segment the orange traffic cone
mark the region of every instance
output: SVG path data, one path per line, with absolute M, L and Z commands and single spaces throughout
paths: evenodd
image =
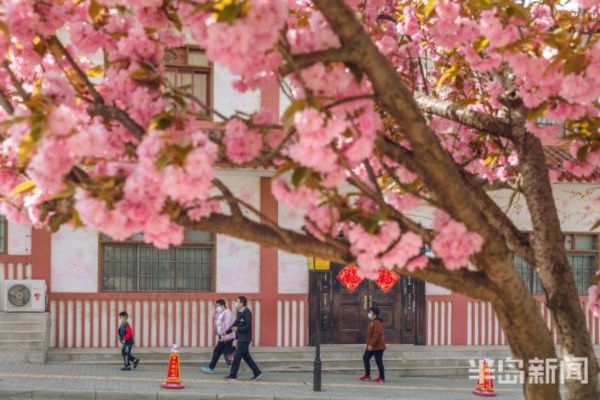
M 170 355 L 166 381 L 160 385 L 161 387 L 167 389 L 182 389 L 185 387 L 181 384 L 180 377 L 180 369 L 179 350 L 177 344 L 173 344 L 171 349 L 171 353 Z
M 480 368 L 479 375 L 476 387 L 473 392 L 475 395 L 487 397 L 495 397 L 496 395 L 493 386 L 493 379 L 488 361 L 488 359 L 483 359 Z

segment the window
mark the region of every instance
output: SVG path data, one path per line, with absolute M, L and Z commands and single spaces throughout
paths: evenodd
M 201 291 L 208 292 L 213 290 L 214 238 L 214 234 L 200 231 L 187 231 L 184 244 L 164 250 L 155 248 L 151 245 L 142 242 L 142 235 L 137 235 L 124 242 L 115 241 L 104 235 L 100 235 L 101 261 L 101 290 L 106 291 L 123 291 L 127 292 L 148 291 Z
M 6 250 L 7 230 L 7 223 L 4 216 L 0 215 L 0 254 L 4 254 Z
M 589 234 L 567 234 L 565 237 L 565 247 L 567 251 L 567 258 L 572 270 L 578 293 L 581 295 L 587 294 L 588 287 L 591 285 L 591 280 L 596 272 L 598 265 L 599 246 L 598 245 L 598 236 Z M 542 285 L 536 272 L 523 260 L 516 255 L 515 264 L 517 270 L 528 287 L 533 294 L 543 294 Z
M 212 68 L 204 51 L 191 47 L 182 47 L 180 48 L 169 49 L 165 52 L 164 61 L 166 68 L 166 72 L 165 77 L 169 84 L 191 94 L 208 107 L 209 110 L 212 109 L 211 86 L 211 78 Z M 210 113 L 202 110 L 208 119 Z

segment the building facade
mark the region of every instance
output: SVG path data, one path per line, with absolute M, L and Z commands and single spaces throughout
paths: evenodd
M 51 315 L 50 347 L 84 348 L 109 347 L 117 345 L 116 330 L 119 310 L 128 310 L 136 335 L 136 345 L 142 347 L 166 347 L 173 343 L 188 347 L 212 346 L 215 340 L 212 330 L 213 302 L 221 297 L 229 301 L 242 294 L 248 297 L 255 316 L 254 345 L 287 347 L 309 345 L 312 333 L 319 329 L 325 343 L 357 343 L 363 341 L 368 306 L 375 303 L 382 308 L 388 342 L 427 345 L 503 345 L 506 340 L 491 306 L 436 286 L 402 277 L 386 294 L 370 281 L 365 281 L 351 294 L 335 278 L 343 266 L 334 264 L 329 271 L 309 272 L 307 257 L 208 232 L 188 232 L 184 245 L 165 251 L 156 250 L 135 237 L 126 242 L 116 242 L 91 230 L 65 227 L 54 234 L 1 220 L 0 279 L 44 279 L 48 289 L 48 310 Z M 241 94 L 231 87 L 234 77 L 224 68 L 208 63 L 202 52 L 192 46 L 168 54 L 170 83 L 187 87 L 221 113 L 231 115 L 237 110 L 249 113 L 264 109 L 276 115 L 286 108 L 286 100 L 276 85 Z M 600 186 L 582 183 L 562 183 L 553 185 L 567 247 L 584 308 L 586 288 L 599 265 L 599 233 L 589 230 L 600 214 L 592 200 L 598 193 Z M 278 203 L 270 192 L 271 171 L 254 170 L 219 170 L 216 175 L 238 196 L 284 227 L 298 229 L 303 225 L 302 216 L 297 210 Z M 531 229 L 530 219 L 523 199 L 503 190 L 491 194 L 502 207 L 510 207 L 509 214 L 518 228 L 527 231 Z M 532 269 L 517 259 L 517 266 L 539 303 L 540 311 L 554 334 L 551 318 L 544 304 L 540 285 Z M 600 320 L 586 310 L 588 325 L 594 344 L 600 344 Z M 412 216 L 427 225 L 431 222 L 432 210 L 422 209 Z M 207 127 L 217 118 L 207 112 Z M 316 316 L 316 303 L 321 302 L 322 315 Z

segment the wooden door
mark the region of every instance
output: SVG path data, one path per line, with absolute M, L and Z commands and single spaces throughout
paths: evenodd
M 369 305 L 376 305 L 380 310 L 380 317 L 384 330 L 384 336 L 386 343 L 402 343 L 401 330 L 401 306 L 400 287 L 397 283 L 389 292 L 385 293 L 373 282 L 369 281 Z
M 366 339 L 367 319 L 368 308 L 372 305 L 377 305 L 380 309 L 386 343 L 397 343 L 424 344 L 424 282 L 402 277 L 396 285 L 387 293 L 383 293 L 376 284 L 368 280 L 364 281 L 352 294 L 335 278 L 344 265 L 332 263 L 330 271 L 316 272 L 310 272 L 310 333 L 309 342 L 314 345 L 315 341 L 314 334 L 317 326 L 320 330 L 321 344 L 347 344 L 364 343 Z M 317 318 L 316 309 L 317 301 L 320 301 L 321 315 Z M 321 297 L 318 297 L 317 285 L 320 285 Z

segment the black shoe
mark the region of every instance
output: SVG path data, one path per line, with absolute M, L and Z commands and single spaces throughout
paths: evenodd
M 263 374 L 261 371 L 259 374 L 251 378 L 251 380 L 256 381 L 260 380 L 263 376 Z
M 131 367 L 129 366 L 125 366 L 120 369 L 123 371 L 131 371 Z
M 141 359 L 137 358 L 133 361 L 133 367 L 134 369 L 137 368 L 138 364 L 140 360 Z
M 237 377 L 233 377 L 229 375 L 226 375 L 224 378 L 225 380 L 230 381 L 237 381 Z

